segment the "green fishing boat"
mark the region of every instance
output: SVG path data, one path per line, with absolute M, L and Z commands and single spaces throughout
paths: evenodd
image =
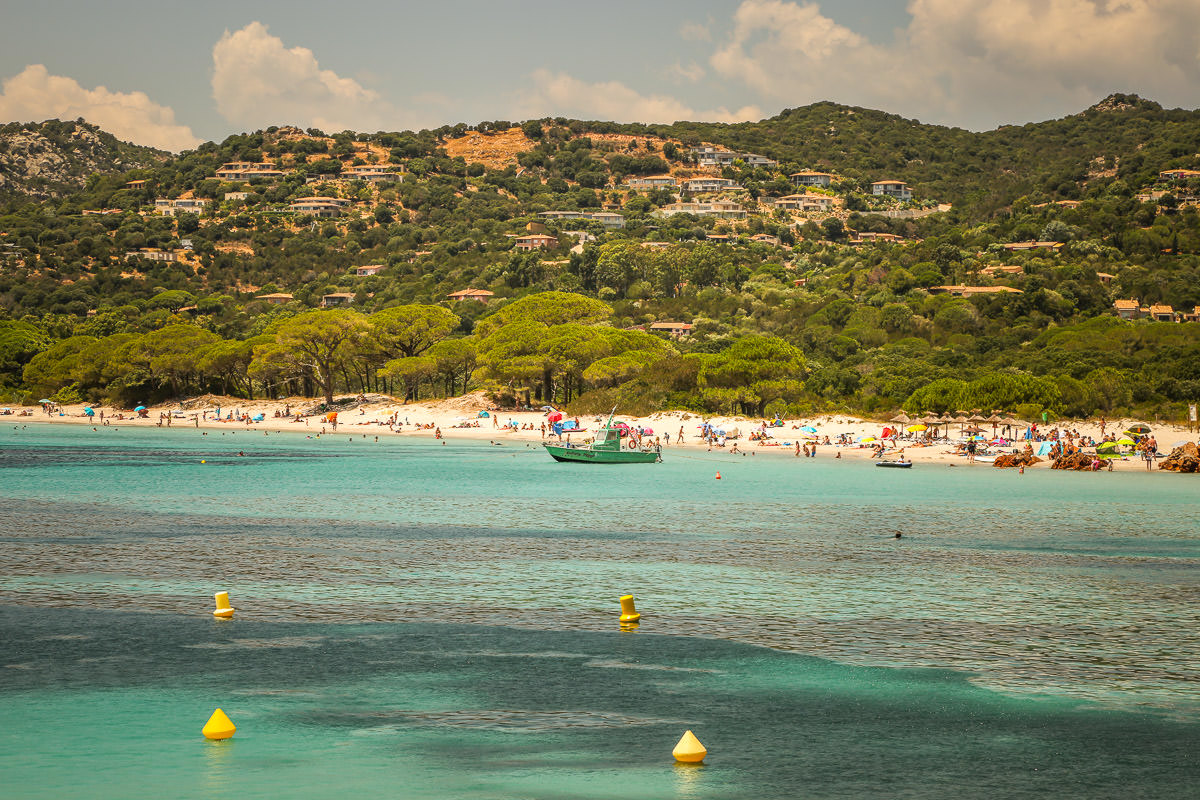
M 569 443 L 555 444 L 547 443 L 543 445 L 552 458 L 560 462 L 606 463 L 610 464 L 625 463 L 649 463 L 661 461 L 661 452 L 656 448 L 622 448 L 620 428 L 612 425 L 612 412 L 608 420 L 597 432 L 592 441 L 578 445 Z

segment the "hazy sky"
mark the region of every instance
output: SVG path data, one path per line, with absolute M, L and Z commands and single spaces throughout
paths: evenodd
M 1133 92 L 1175 108 L 1200 106 L 1200 0 L 612 0 L 587 4 L 563 0 L 483 0 L 312 2 L 305 0 L 198 0 L 0 1 L 0 122 L 84 117 L 123 138 L 172 150 L 274 124 L 376 131 L 551 115 L 624 121 L 755 120 L 822 99 L 872 107 L 931 122 L 981 129 L 1063 116 L 1083 109 L 1111 92 Z

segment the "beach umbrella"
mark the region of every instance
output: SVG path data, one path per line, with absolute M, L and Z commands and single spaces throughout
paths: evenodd
M 817 433 L 817 428 L 810 426 L 802 426 L 799 430 L 809 433 L 813 434 Z
M 981 435 L 975 435 L 971 437 L 972 442 L 973 441 L 986 441 L 986 437 L 985 437 Z
M 876 437 L 872 436 L 864 437 L 858 440 L 863 443 L 869 443 L 877 441 Z
M 85 407 L 83 412 L 86 416 L 91 417 L 95 414 L 94 410 L 90 407 Z
M 926 425 L 922 424 L 915 424 L 907 427 L 905 431 L 912 432 L 920 432 L 926 430 Z
M 1131 437 L 1125 436 L 1115 441 L 1117 445 L 1131 446 L 1135 444 L 1135 442 Z
M 1126 429 L 1126 433 L 1145 434 L 1150 433 L 1151 429 L 1149 426 L 1144 423 L 1133 423 Z
M 147 408 L 143 405 L 139 405 L 134 409 L 135 413 L 137 411 L 147 410 Z
M 44 404 L 52 402 L 50 399 L 45 398 L 38 400 L 39 404 Z
M 907 424 L 911 422 L 911 419 L 903 412 L 902 412 L 890 420 L 890 422 L 902 424 Z

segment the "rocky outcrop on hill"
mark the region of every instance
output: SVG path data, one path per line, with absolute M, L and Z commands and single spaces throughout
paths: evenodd
M 1177 472 L 1193 473 L 1200 472 L 1200 450 L 1195 443 L 1188 442 L 1181 446 L 1174 448 L 1169 456 L 1161 462 L 1158 469 Z
M 167 157 L 168 153 L 119 141 L 113 136 L 83 121 L 66 122 L 51 120 L 41 123 L 12 123 L 0 125 L 0 197 L 25 196 L 39 198 L 57 197 L 84 187 L 89 175 L 96 173 L 119 172 L 152 165 Z

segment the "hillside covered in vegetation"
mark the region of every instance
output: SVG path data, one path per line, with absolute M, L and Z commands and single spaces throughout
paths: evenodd
M 1129 412 L 1178 418 L 1200 395 L 1200 112 L 1165 109 L 1137 97 L 1115 95 L 1080 114 L 1054 121 L 975 133 L 827 103 L 786 111 L 761 123 L 640 125 L 549 119 L 377 134 L 272 128 L 162 159 L 131 153 L 90 171 L 74 191 L 38 198 L 9 195 L 0 214 L 0 392 L 11 402 L 49 397 L 134 403 L 209 391 L 255 396 L 379 390 L 417 398 L 487 388 L 516 402 L 556 402 L 581 411 L 621 405 L 632 413 L 663 407 L 762 414 L 840 410 L 873 413 L 981 408 L 1060 416 Z M 20 176 L 19 158 L 3 168 Z

